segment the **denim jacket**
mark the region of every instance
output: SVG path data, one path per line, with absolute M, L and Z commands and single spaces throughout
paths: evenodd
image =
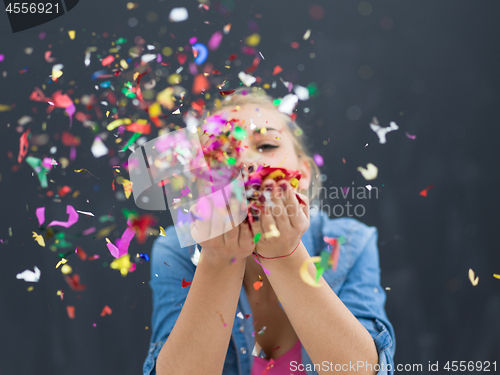
M 334 237 L 344 236 L 346 242 L 341 245 L 337 269 L 325 271 L 322 276 L 339 298 L 372 336 L 379 356 L 379 375 L 392 375 L 394 371 L 395 336 L 393 328 L 387 317 L 384 307 L 386 295 L 380 284 L 380 270 L 376 228 L 367 226 L 351 218 L 329 219 L 323 212 L 311 217 L 309 229 L 302 237 L 302 241 L 311 257 L 316 256 L 328 246 L 323 240 L 323 236 Z M 158 237 L 153 246 L 151 257 L 151 285 L 153 297 L 152 332 L 149 351 L 143 366 L 143 374 L 156 374 L 155 366 L 157 357 L 175 324 L 190 288 L 181 288 L 182 278 L 189 282 L 193 279 L 196 267 L 191 260 L 192 248 L 180 248 L 174 227 L 170 226 L 166 231 L 166 236 Z M 254 347 L 253 328 L 253 316 L 243 320 L 235 316 L 231 339 L 228 348 L 223 369 L 222 375 L 250 375 L 253 363 L 252 351 Z M 248 314 L 252 313 L 245 289 L 242 285 L 236 313 Z M 302 345 L 301 350 L 303 367 L 308 375 L 317 375 L 311 360 Z M 315 369 L 324 369 L 321 364 L 317 364 Z M 326 366 L 330 367 L 330 361 Z

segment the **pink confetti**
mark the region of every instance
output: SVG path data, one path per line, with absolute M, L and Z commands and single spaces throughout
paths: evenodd
M 52 221 L 47 227 L 58 225 L 56 226 L 62 226 L 68 228 L 77 222 L 79 216 L 75 209 L 70 205 L 67 205 L 66 210 L 66 211 L 69 216 L 67 221 L 66 222 L 58 221 Z
M 412 135 L 407 132 L 405 133 L 408 138 L 413 140 L 416 139 L 416 135 Z
M 87 235 L 92 233 L 96 231 L 96 228 L 95 227 L 91 227 L 87 229 L 82 232 L 83 235 Z
M 39 223 L 39 227 L 40 225 L 41 227 L 45 220 L 45 207 L 40 207 L 36 209 L 36 215 L 38 219 Z
M 217 50 L 221 42 L 223 37 L 223 33 L 220 31 L 216 31 L 211 37 L 208 43 L 208 48 L 211 50 Z
M 135 234 L 135 230 L 129 226 L 124 232 L 121 237 L 121 238 L 116 241 L 118 246 L 117 246 L 110 242 L 107 243 L 107 246 L 112 256 L 117 259 L 127 254 L 130 243 L 133 238 Z M 131 221 L 129 219 L 128 224 L 131 225 Z
M 253 253 L 252 255 L 257 263 L 263 268 L 264 272 L 268 275 L 270 275 L 270 271 L 263 266 L 258 260 L 256 256 Z
M 40 32 L 39 35 L 39 39 L 42 40 L 46 37 L 46 33 L 44 32 Z
M 317 165 L 321 167 L 322 165 L 323 167 L 324 161 L 324 160 L 322 156 L 318 154 L 315 154 L 314 156 L 314 160 Z
M 5 56 L 2 54 L 0 54 L 0 62 L 4 61 Z

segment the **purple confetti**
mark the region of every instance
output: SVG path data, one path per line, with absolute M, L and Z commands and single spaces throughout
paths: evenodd
M 318 154 L 315 154 L 314 156 L 314 160 L 317 165 L 321 167 L 322 165 L 323 167 L 324 161 L 324 160 L 322 156 Z
M 407 132 L 405 133 L 408 138 L 413 140 L 416 139 L 416 135 L 412 135 Z

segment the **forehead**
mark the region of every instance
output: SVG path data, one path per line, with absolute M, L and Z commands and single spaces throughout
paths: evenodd
M 248 104 L 229 106 L 225 107 L 212 114 L 220 114 L 224 113 L 226 118 L 240 121 L 242 126 L 249 129 L 252 122 L 258 128 L 269 127 L 281 131 L 287 127 L 283 119 L 283 115 L 273 107 L 256 104 L 252 104 Z

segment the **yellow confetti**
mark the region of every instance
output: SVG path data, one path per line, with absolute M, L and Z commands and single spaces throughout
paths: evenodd
M 61 272 L 64 274 L 68 274 L 72 273 L 72 267 L 70 265 L 66 264 L 64 264 L 61 268 Z
M 264 233 L 264 237 L 267 239 L 268 238 L 276 237 L 280 237 L 280 232 L 277 228 L 275 224 L 271 224 L 270 227 L 270 231 Z
M 255 33 L 245 38 L 245 44 L 249 45 L 247 46 L 255 47 L 259 45 L 261 38 L 261 36 L 257 33 Z
M 308 259 L 303 263 L 300 269 L 300 275 L 303 281 L 307 284 L 314 287 L 320 287 L 323 285 L 319 283 L 316 283 L 314 279 L 311 276 L 308 271 L 308 267 L 309 263 L 314 263 L 322 261 L 320 256 L 316 256 Z
M 277 140 L 281 140 L 281 138 L 280 137 L 276 137 Z
M 267 128 L 266 127 L 262 127 L 260 130 L 261 135 L 262 134 L 266 134 L 267 132 Z
M 287 158 L 286 157 L 281 161 L 283 162 L 279 162 L 281 163 L 277 166 L 279 168 L 285 161 Z
M 224 33 L 227 34 L 230 32 L 231 28 L 231 23 L 230 23 L 226 25 L 225 25 L 223 29 Z
M 27 291 L 30 292 L 35 289 L 33 288 L 35 287 L 31 286 L 27 288 Z
M 127 62 L 125 61 L 127 60 L 121 59 L 120 61 L 120 65 L 123 69 L 127 70 L 125 69 L 128 69 L 129 66 Z
M 130 197 L 132 190 L 132 183 L 130 180 L 124 179 L 123 180 L 122 184 L 123 186 L 125 195 L 127 199 Z
M 500 279 L 500 275 L 498 274 L 493 274 L 494 277 L 498 279 Z
M 166 236 L 166 235 L 165 231 L 163 227 L 159 226 L 160 230 L 160 235 L 162 236 Z
M 297 188 L 298 186 L 299 181 L 298 180 L 298 179 L 294 177 L 290 180 L 290 184 L 293 188 Z
M 159 102 L 154 102 L 148 109 L 148 110 L 150 117 L 158 117 L 163 114 L 162 113 L 161 106 Z
M 74 40 L 75 38 L 75 30 L 69 30 L 68 33 L 71 40 Z
M 110 117 L 109 116 L 110 111 L 106 111 L 106 117 Z
M 125 119 L 118 119 L 113 121 L 107 125 L 106 129 L 109 131 L 113 130 L 118 127 L 122 125 L 128 125 L 132 123 L 132 120 L 128 118 L 123 118 Z
M 374 165 L 372 163 L 368 163 L 366 169 L 362 167 L 358 167 L 357 170 L 357 171 L 361 172 L 361 173 L 366 180 L 372 180 L 376 178 L 378 173 L 378 168 Z
M 469 269 L 469 279 L 474 287 L 478 285 L 479 277 L 476 277 L 474 271 L 471 269 Z
M 40 246 L 45 247 L 45 244 L 43 236 L 38 234 L 35 232 L 33 232 L 33 237 L 34 239 Z
M 63 265 L 67 263 L 67 259 L 63 258 L 57 263 L 56 268 L 57 268 L 61 265 Z
M 10 105 L 0 104 L 0 112 L 9 111 L 13 108 Z
M 120 270 L 120 272 L 124 277 L 128 274 L 130 267 L 131 269 L 132 264 L 130 261 L 130 254 L 126 254 L 126 255 L 114 260 L 110 265 L 111 268 Z

